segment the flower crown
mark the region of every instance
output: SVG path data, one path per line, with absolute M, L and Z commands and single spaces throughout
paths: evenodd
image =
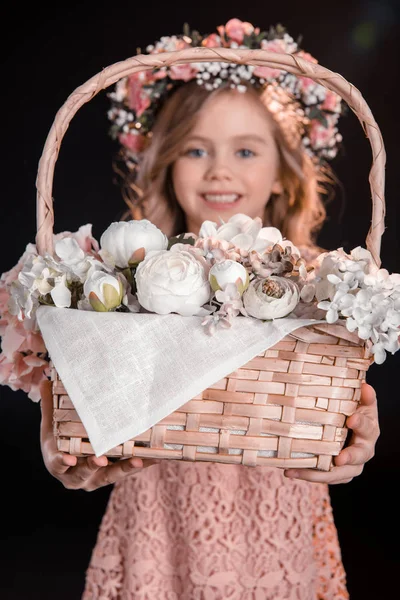
M 342 138 L 337 128 L 337 122 L 344 109 L 340 96 L 307 77 L 299 76 L 274 68 L 213 61 L 170 66 L 132 74 L 119 80 L 109 96 L 112 104 L 107 116 L 112 123 L 110 134 L 113 139 L 118 139 L 130 158 L 137 162 L 151 137 L 151 132 L 159 110 L 167 98 L 181 85 L 193 80 L 211 92 L 224 84 L 241 91 L 246 91 L 246 83 L 262 90 L 263 100 L 277 122 L 290 146 L 297 147 L 301 141 L 309 155 L 317 161 L 335 158 Z M 193 47 L 212 47 L 262 49 L 270 52 L 289 53 L 315 63 L 319 62 L 299 47 L 283 26 L 271 27 L 268 32 L 261 32 L 250 23 L 235 18 L 216 28 L 218 32 L 203 36 L 196 31 L 192 31 L 185 25 L 183 34 L 163 37 L 153 45 L 148 46 L 146 50 L 150 55 Z

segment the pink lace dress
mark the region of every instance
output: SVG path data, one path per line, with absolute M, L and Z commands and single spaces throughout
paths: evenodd
M 114 486 L 87 572 L 83 600 L 340 600 L 349 598 L 346 588 L 345 575 L 327 485 L 286 479 L 281 468 L 248 467 L 208 463 L 193 463 L 165 460 L 123 480 Z

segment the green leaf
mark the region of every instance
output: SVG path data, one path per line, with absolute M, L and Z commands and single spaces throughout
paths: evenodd
M 195 243 L 195 238 L 190 237 L 188 238 L 184 238 L 185 234 L 184 233 L 177 236 L 176 236 L 169 238 L 168 245 L 167 249 L 169 250 L 172 246 L 178 243 L 188 244 L 193 246 Z

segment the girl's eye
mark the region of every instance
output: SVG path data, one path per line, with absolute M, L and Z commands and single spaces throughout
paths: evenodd
M 256 155 L 255 154 L 252 150 L 245 148 L 238 150 L 238 153 L 241 157 L 246 158 L 252 157 Z
M 196 158 L 204 156 L 206 153 L 207 152 L 203 149 L 199 148 L 191 148 L 186 151 L 185 154 L 187 156 Z

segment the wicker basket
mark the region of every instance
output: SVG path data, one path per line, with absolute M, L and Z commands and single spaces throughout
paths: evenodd
M 346 417 L 354 413 L 360 398 L 360 389 L 372 360 L 367 344 L 338 323 L 315 325 L 296 330 L 271 348 L 212 386 L 142 434 L 110 450 L 106 455 L 112 457 L 136 457 L 218 462 L 251 466 L 263 465 L 328 470 L 332 467 L 332 457 L 339 453 L 347 438 Z M 48 135 L 39 164 L 37 180 L 37 228 L 36 243 L 40 254 L 53 253 L 53 233 L 54 217 L 52 197 L 53 173 L 61 142 L 71 120 L 80 107 L 102 90 L 128 74 L 158 67 L 201 61 L 219 61 L 272 67 L 310 78 L 339 94 L 357 116 L 371 144 L 373 159 L 369 177 L 372 195 L 372 213 L 371 226 L 366 239 L 366 246 L 380 267 L 380 242 L 384 227 L 384 181 L 385 153 L 381 134 L 368 106 L 358 90 L 337 73 L 289 54 L 278 54 L 260 50 L 212 48 L 192 48 L 155 55 L 140 55 L 107 67 L 73 92 L 58 112 Z M 94 454 L 86 432 L 55 368 L 51 364 L 54 404 L 54 430 L 59 450 L 80 456 Z

